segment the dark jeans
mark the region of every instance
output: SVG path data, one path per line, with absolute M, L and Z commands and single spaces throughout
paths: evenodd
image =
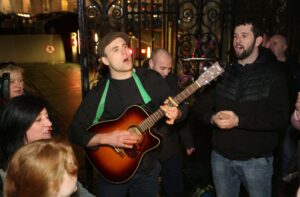
M 157 196 L 159 189 L 158 181 L 158 177 L 160 170 L 160 166 L 158 162 L 157 163 L 153 169 L 146 173 L 141 172 L 143 171 L 138 170 L 134 177 L 127 182 L 122 184 L 113 184 L 106 181 L 103 178 L 99 177 L 97 181 L 96 188 L 95 187 L 96 196 L 101 197 L 125 197 L 128 195 L 131 197 L 157 197 Z
M 212 166 L 213 178 L 217 196 L 220 197 L 238 197 L 241 183 L 245 186 L 246 190 L 248 191 L 249 197 L 271 197 L 272 184 L 273 164 L 273 156 L 269 156 L 257 158 L 252 158 L 248 160 L 243 161 L 235 160 L 231 160 L 226 158 L 212 150 L 212 156 L 211 160 Z
M 182 166 L 182 159 L 180 155 L 175 155 L 163 161 L 161 161 L 161 165 L 162 169 L 161 171 L 162 185 L 167 197 L 178 197 L 182 196 L 183 189 L 183 185 Z

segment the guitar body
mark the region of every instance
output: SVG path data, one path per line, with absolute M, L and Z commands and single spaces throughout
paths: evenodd
M 101 145 L 96 149 L 85 149 L 89 160 L 99 173 L 101 175 L 108 181 L 114 183 L 122 183 L 127 181 L 134 176 L 144 155 L 148 152 L 159 146 L 161 140 L 156 136 L 149 130 L 142 132 L 143 140 L 139 144 L 135 145 L 133 149 L 119 148 L 120 152 L 119 152 L 113 147 L 105 145 Z M 89 127 L 88 131 L 94 133 L 109 133 L 116 130 L 130 130 L 130 128 L 133 128 L 149 116 L 143 108 L 135 105 L 130 107 L 118 118 L 114 120 L 103 121 Z

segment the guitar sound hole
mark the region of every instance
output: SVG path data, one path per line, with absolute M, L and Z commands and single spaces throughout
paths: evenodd
M 133 158 L 137 157 L 140 151 L 140 145 L 142 144 L 137 144 L 132 147 L 134 148 L 129 149 L 127 148 L 124 150 L 127 155 L 128 156 L 132 158 Z

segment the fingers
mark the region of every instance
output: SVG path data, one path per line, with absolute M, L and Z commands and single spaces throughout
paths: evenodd
M 172 125 L 174 124 L 174 119 L 167 119 L 166 122 L 167 124 Z
M 163 105 L 159 107 L 164 111 L 165 115 L 167 118 L 166 123 L 169 124 L 174 124 L 175 119 L 178 117 L 179 113 L 179 111 L 177 107 L 172 107 L 167 105 Z
M 125 131 L 115 131 L 110 133 L 106 133 L 101 137 L 105 138 L 105 144 L 106 144 L 110 145 L 114 147 L 131 148 L 133 147 L 133 145 L 138 143 L 139 137 L 130 133 L 131 132 Z
M 222 123 L 220 122 L 215 124 L 217 125 L 217 126 L 222 129 L 229 129 L 233 128 L 232 124 L 226 122 Z
M 186 153 L 189 157 L 195 150 L 195 148 L 190 148 L 186 149 Z
M 168 105 L 169 104 L 169 100 L 167 98 L 164 102 L 164 105 Z
M 130 132 L 126 131 L 120 133 L 122 133 L 121 140 L 121 141 L 123 144 L 132 145 L 138 143 L 139 139 L 139 136 L 131 134 Z
M 129 148 L 129 149 L 133 148 L 133 144 L 128 144 L 124 143 L 122 144 L 121 144 L 117 147 L 125 148 Z
M 230 120 L 231 121 L 222 121 L 218 120 L 220 121 L 217 120 L 215 123 L 219 128 L 224 129 L 230 129 L 236 126 L 236 123 Z
M 221 111 L 217 113 L 216 116 L 217 119 L 223 119 L 221 120 L 226 119 L 227 120 L 233 117 L 234 116 L 236 115 L 231 111 Z
M 160 108 L 161 109 L 165 112 L 165 115 L 167 113 L 170 107 L 171 106 L 165 105 L 161 105 Z
M 220 111 L 213 116 L 213 120 L 214 122 L 219 128 L 224 129 L 230 129 L 238 125 L 238 121 L 239 121 L 238 117 L 234 112 L 230 111 Z

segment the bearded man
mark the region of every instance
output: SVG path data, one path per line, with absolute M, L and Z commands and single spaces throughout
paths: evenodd
M 288 91 L 286 78 L 274 56 L 269 50 L 261 47 L 263 40 L 263 32 L 259 25 L 256 21 L 244 19 L 238 22 L 235 26 L 233 40 L 233 47 L 235 56 L 235 60 L 231 64 L 227 66 L 222 78 L 218 80 L 213 88 L 208 89 L 198 97 L 198 99 L 194 105 L 194 110 L 196 115 L 200 120 L 212 125 L 213 135 L 212 140 L 213 150 L 211 156 L 211 161 L 214 183 L 216 191 L 218 197 L 238 197 L 241 183 L 250 195 L 248 196 L 263 197 L 271 197 L 273 168 L 273 157 L 272 153 L 278 142 L 279 131 L 287 126 L 288 120 Z

